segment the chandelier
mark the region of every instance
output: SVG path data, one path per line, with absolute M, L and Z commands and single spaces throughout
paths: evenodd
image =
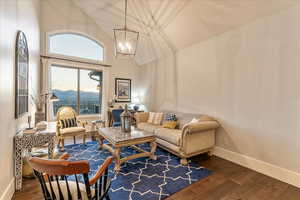
M 125 0 L 125 23 L 124 28 L 117 29 L 113 29 L 114 33 L 115 45 L 115 53 L 116 57 L 122 56 L 123 57 L 131 57 L 135 56 L 138 42 L 139 36 L 139 32 L 132 30 L 128 29 L 127 26 L 127 0 Z

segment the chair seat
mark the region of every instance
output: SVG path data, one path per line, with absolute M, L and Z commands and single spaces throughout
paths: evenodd
M 68 181 L 69 189 L 73 200 L 78 200 L 77 189 L 76 182 L 72 181 Z M 59 181 L 59 185 L 63 195 L 64 199 L 68 199 L 68 193 L 66 183 L 65 181 Z M 79 186 L 82 197 L 82 200 L 89 200 L 87 196 L 86 189 L 85 185 L 81 183 L 79 183 Z M 59 200 L 59 192 L 56 181 L 52 181 L 51 184 L 57 200 L 58 198 Z M 46 185 L 49 192 L 51 193 L 51 190 L 50 185 L 47 181 Z M 94 197 L 94 193 L 95 194 L 93 189 L 91 189 L 91 193 Z
M 121 126 L 121 122 L 113 122 L 112 126 L 114 127 Z
M 85 128 L 81 127 L 72 127 L 68 128 L 65 128 L 60 130 L 60 132 L 62 135 L 73 134 L 80 133 L 80 132 L 84 133 L 86 130 Z

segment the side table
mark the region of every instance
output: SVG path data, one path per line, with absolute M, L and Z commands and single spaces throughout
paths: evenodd
M 44 145 L 48 143 L 48 158 L 52 158 L 54 147 L 56 132 L 56 128 L 55 124 L 49 123 L 48 124 L 47 129 L 42 131 L 38 131 L 37 133 L 33 134 L 23 134 L 23 132 L 22 131 L 17 134 L 14 138 L 15 158 L 15 183 L 16 189 L 17 191 L 22 189 L 22 167 L 23 163 L 22 154 L 26 149 L 29 153 L 33 147 L 38 147 Z

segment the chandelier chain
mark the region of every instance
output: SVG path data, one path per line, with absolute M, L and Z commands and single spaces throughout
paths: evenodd
M 127 29 L 127 0 L 125 0 L 125 29 Z

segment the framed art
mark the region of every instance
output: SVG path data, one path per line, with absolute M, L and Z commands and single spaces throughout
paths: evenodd
M 115 81 L 115 88 L 116 102 L 131 102 L 131 79 L 116 78 Z
M 29 109 L 28 102 L 29 104 L 28 91 L 28 86 L 29 64 L 29 55 L 27 42 L 25 34 L 21 31 L 20 30 L 17 34 L 16 42 L 15 55 L 15 118 L 18 118 L 27 113 L 28 113 Z

